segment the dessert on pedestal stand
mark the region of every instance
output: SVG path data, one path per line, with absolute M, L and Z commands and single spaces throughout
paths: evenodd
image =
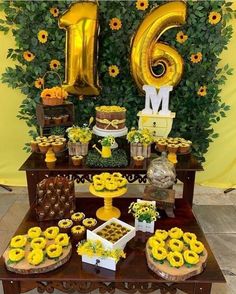
M 127 192 L 127 188 L 125 187 L 115 191 L 108 191 L 102 192 L 96 191 L 92 183 L 89 188 L 90 193 L 91 193 L 95 196 L 104 198 L 104 206 L 100 208 L 96 211 L 96 216 L 101 220 L 106 221 L 114 217 L 117 218 L 119 218 L 121 214 L 120 210 L 112 205 L 112 199 L 116 197 L 119 197 L 123 195 Z

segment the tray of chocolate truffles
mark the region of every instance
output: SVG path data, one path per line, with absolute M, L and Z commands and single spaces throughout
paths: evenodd
M 87 230 L 87 239 L 90 240 L 100 240 L 103 244 L 106 247 L 112 249 L 121 248 L 119 249 L 124 249 L 124 248 L 129 240 L 130 241 L 135 235 L 135 228 L 124 222 L 115 218 L 112 218 L 94 230 L 93 231 Z
M 61 219 L 70 217 L 74 213 L 75 209 L 75 195 L 74 184 L 73 180 L 69 180 L 64 177 L 59 176 L 55 177 L 51 177 L 43 180 L 37 184 L 36 193 L 36 205 L 35 209 L 37 218 L 40 221 Z

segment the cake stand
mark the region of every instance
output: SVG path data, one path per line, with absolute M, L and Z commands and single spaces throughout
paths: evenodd
M 102 192 L 96 191 L 93 185 L 94 184 L 90 184 L 89 189 L 90 193 L 98 197 L 104 198 L 104 206 L 99 208 L 96 212 L 96 216 L 101 220 L 106 221 L 114 217 L 115 218 L 119 218 L 121 214 L 120 210 L 112 205 L 112 199 L 123 195 L 127 192 L 127 188 L 125 187 L 118 189 L 120 190 L 112 191 L 108 191 Z
M 106 136 L 111 135 L 116 138 L 117 137 L 121 137 L 126 135 L 128 131 L 127 127 L 121 129 L 115 130 L 111 130 L 101 129 L 99 128 L 95 125 L 93 128 L 93 132 L 94 134 L 99 136 L 102 137 L 108 137 Z

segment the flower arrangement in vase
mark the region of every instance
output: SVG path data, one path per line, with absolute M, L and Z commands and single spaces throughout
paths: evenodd
M 148 129 L 137 130 L 133 128 L 128 132 L 127 137 L 128 143 L 129 141 L 131 145 L 130 146 L 131 157 L 142 156 L 145 158 L 149 158 L 151 154 L 151 145 L 154 141 L 154 139 L 151 133 Z
M 92 132 L 89 127 L 85 127 L 73 126 L 66 129 L 68 130 L 66 130 L 69 140 L 68 144 L 69 154 L 71 156 L 75 156 L 73 155 L 79 156 L 83 156 L 87 155 L 88 151 L 88 146 L 89 142 L 92 138 Z
M 146 201 L 138 199 L 137 202 L 132 202 L 129 207 L 129 213 L 132 213 L 135 218 L 135 227 L 137 231 L 140 230 L 140 231 L 153 233 L 154 231 L 154 225 L 156 220 L 159 215 L 159 214 L 156 210 L 156 202 L 154 201 Z

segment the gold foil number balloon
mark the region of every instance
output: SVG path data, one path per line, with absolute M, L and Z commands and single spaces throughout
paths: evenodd
M 165 85 L 177 85 L 182 76 L 184 63 L 182 58 L 175 49 L 165 44 L 157 41 L 163 33 L 169 29 L 180 26 L 185 23 L 186 17 L 186 3 L 182 2 L 169 2 L 156 8 L 147 15 L 139 27 L 131 43 L 131 72 L 136 83 L 139 89 L 143 91 L 142 87 L 146 84 L 154 86 L 158 88 Z M 160 71 L 156 73 L 155 68 Z
M 71 5 L 69 9 L 59 18 L 59 27 L 66 29 L 66 49 L 65 88 L 69 93 L 77 95 L 99 95 L 100 88 L 98 84 L 97 69 L 97 51 L 98 49 L 97 38 L 99 26 L 98 21 L 98 5 L 94 2 L 79 2 Z

